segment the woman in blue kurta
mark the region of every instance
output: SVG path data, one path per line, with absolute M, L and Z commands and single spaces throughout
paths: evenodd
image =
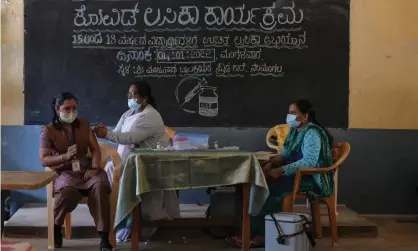
M 251 224 L 251 233 L 252 237 L 251 244 L 252 247 L 264 246 L 264 217 L 271 213 L 280 212 L 283 198 L 292 192 L 296 173 L 299 168 L 315 168 L 328 167 L 332 165 L 332 153 L 331 155 L 332 136 L 315 120 L 315 112 L 311 104 L 308 100 L 299 100 L 289 106 L 289 112 L 286 119 L 287 123 L 291 128 L 282 148 L 279 155 L 274 157 L 263 167 L 263 171 L 267 180 L 270 192 L 269 196 L 258 216 L 252 217 Z M 333 190 L 333 172 L 325 174 L 316 174 L 312 176 L 305 176 L 302 180 L 301 189 L 313 197 L 325 197 L 331 195 Z M 230 244 L 240 247 L 242 246 L 242 241 L 241 237 L 236 236 L 225 239 Z

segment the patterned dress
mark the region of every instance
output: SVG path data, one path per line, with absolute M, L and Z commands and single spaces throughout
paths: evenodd
M 258 216 L 252 217 L 251 227 L 252 231 L 252 236 L 264 236 L 265 227 L 264 222 L 265 215 L 281 211 L 282 203 L 283 198 L 292 192 L 296 173 L 299 168 L 318 168 L 330 166 L 332 163 L 332 157 L 327 137 L 324 131 L 316 125 L 309 123 L 300 133 L 296 129 L 292 128 L 286 140 L 283 148 L 279 154 L 284 157 L 285 161 L 283 168 L 284 174 L 276 180 L 268 181 L 268 185 L 270 194 Z M 318 174 L 311 176 L 304 176 L 302 179 L 301 190 L 313 196 L 328 196 L 332 191 L 333 184 L 332 178 L 332 174 L 325 174 L 323 175 Z

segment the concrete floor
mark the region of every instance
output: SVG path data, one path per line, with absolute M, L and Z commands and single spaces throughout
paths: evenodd
M 317 247 L 313 250 L 326 251 L 330 250 L 345 251 L 418 251 L 418 223 L 399 223 L 396 217 L 368 216 L 364 217 L 356 214 L 349 210 L 342 207 L 337 218 L 340 232 L 340 247 L 335 249 L 331 248 L 331 239 L 325 238 L 317 241 Z M 160 228 L 147 243 L 141 243 L 140 250 L 148 250 L 163 251 L 170 250 L 205 251 L 216 250 L 223 251 L 240 249 L 228 246 L 223 240 L 215 239 L 203 232 L 201 228 Z M 4 240 L 30 242 L 37 251 L 47 250 L 46 227 L 46 210 L 44 205 L 37 207 L 21 208 L 10 221 L 6 223 Z M 99 239 L 90 238 L 96 236 L 93 221 L 86 206 L 80 205 L 73 213 L 72 222 L 74 239 L 64 241 L 64 247 L 59 250 L 68 251 L 98 250 Z M 206 208 L 196 208 L 196 206 L 182 205 L 182 217 L 201 217 Z M 348 227 L 353 226 L 358 230 L 371 225 L 378 228 L 378 236 L 367 234 L 358 234 L 354 231 L 343 231 Z M 123 243 L 117 245 L 117 250 L 130 250 L 130 243 Z M 325 211 L 322 218 L 324 226 L 329 223 Z M 19 229 L 28 229 L 19 233 Z
M 368 217 L 368 219 L 376 223 L 379 227 L 379 237 L 375 238 L 340 238 L 340 247 L 336 248 L 331 248 L 331 242 L 328 237 L 318 241 L 318 245 L 314 250 L 326 251 L 330 250 L 347 251 L 418 251 L 418 223 L 399 223 L 392 217 Z M 217 240 L 205 235 L 198 235 L 184 239 L 178 231 L 174 231 L 169 240 L 165 236 L 165 240 L 151 241 L 146 243 L 141 243 L 140 250 L 147 250 L 164 251 L 169 250 L 178 251 L 182 250 L 193 251 L 201 251 L 220 250 L 218 251 L 239 250 L 235 248 L 230 247 L 221 240 Z M 67 251 L 98 250 L 99 239 L 73 239 L 71 240 L 64 240 L 64 247 L 59 250 Z M 47 250 L 47 239 L 15 239 L 7 238 L 4 240 L 23 241 L 29 241 L 37 251 Z M 118 250 L 130 250 L 129 243 L 118 244 Z
M 48 216 L 46 206 L 42 204 L 25 204 L 22 208 L 21 207 L 5 225 L 4 237 L 11 238 L 47 238 L 47 227 L 46 225 Z M 339 205 L 337 220 L 338 232 L 341 237 L 378 237 L 378 232 L 377 225 L 356 213 L 343 205 Z M 72 213 L 71 219 L 72 235 L 73 239 L 88 238 L 94 238 L 97 236 L 93 220 L 89 212 L 87 205 L 81 203 Z M 204 218 L 207 207 L 207 205 L 200 206 L 189 204 L 180 204 L 181 218 Z M 321 209 L 321 220 L 323 228 L 324 237 L 330 236 L 329 221 L 327 209 L 324 205 Z M 295 212 L 310 214 L 310 210 L 303 205 L 295 205 Z M 191 236 L 196 237 L 198 233 L 203 234 L 200 227 L 191 231 L 187 231 L 184 236 L 188 237 Z M 163 236 L 170 236 L 169 231 L 159 231 L 159 237 Z

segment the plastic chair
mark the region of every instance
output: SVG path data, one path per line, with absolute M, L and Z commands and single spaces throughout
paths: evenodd
M 266 136 L 266 142 L 269 148 L 276 150 L 278 153 L 280 150 L 283 146 L 285 140 L 289 132 L 290 128 L 287 124 L 280 124 L 282 125 L 277 125 L 269 130 Z M 272 144 L 270 141 L 272 136 L 277 138 L 277 145 Z
M 109 238 L 112 245 L 115 246 L 116 244 L 116 235 L 113 230 L 114 226 L 114 221 L 116 210 L 117 199 L 118 195 L 120 174 L 121 164 L 121 160 L 119 155 L 115 149 L 109 145 L 99 142 L 101 152 L 102 160 L 101 158 L 100 168 L 104 168 L 110 157 L 115 168 L 113 174 L 113 181 L 111 185 L 112 191 L 110 195 L 110 229 Z M 54 246 L 54 227 L 53 204 L 53 193 L 54 187 L 53 183 L 47 184 L 47 196 L 48 218 L 48 248 L 53 250 Z M 65 218 L 64 225 L 64 237 L 67 239 L 71 239 L 72 232 L 71 225 L 71 213 L 68 213 Z M 87 197 L 85 197 L 78 203 L 87 203 Z M 47 167 L 46 166 L 45 171 L 54 171 Z
M 307 198 L 307 194 L 303 193 L 299 193 L 299 190 L 303 174 L 304 175 L 311 175 L 315 174 L 326 173 L 332 171 L 336 172 L 341 164 L 343 163 L 349 154 L 350 150 L 350 145 L 346 142 L 341 142 L 335 144 L 332 149 L 333 156 L 334 160 L 334 164 L 330 167 L 326 168 L 304 168 L 298 169 L 296 175 L 292 194 L 285 197 L 283 201 L 283 212 L 293 212 L 294 203 L 297 198 Z M 334 189 L 333 193 L 328 197 L 321 198 L 317 200 L 315 200 L 311 206 L 311 211 L 316 234 L 317 238 L 322 238 L 322 228 L 320 220 L 320 201 L 324 202 L 327 206 L 331 230 L 332 242 L 333 247 L 338 247 L 338 238 L 336 216 L 336 199 L 337 191 Z
M 171 144 L 173 140 L 175 135 L 176 135 L 176 131 L 173 129 L 167 126 L 165 126 L 165 133 L 168 138 Z M 179 190 L 176 190 L 176 193 L 179 199 Z
M 173 140 L 176 133 L 177 132 L 173 129 L 169 127 L 165 126 L 165 133 L 167 136 L 170 142 L 171 141 Z

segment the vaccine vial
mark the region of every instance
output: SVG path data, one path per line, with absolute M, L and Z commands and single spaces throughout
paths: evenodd
M 218 115 L 218 96 L 216 92 L 217 87 L 212 87 L 206 86 L 201 88 L 201 91 L 199 97 L 199 115 L 205 116 L 208 117 L 214 117 Z

